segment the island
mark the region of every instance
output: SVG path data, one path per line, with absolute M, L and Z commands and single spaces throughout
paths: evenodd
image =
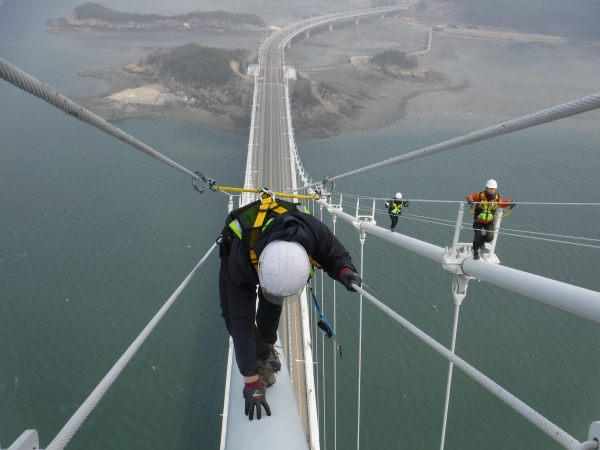
M 115 11 L 97 3 L 86 3 L 75 8 L 72 14 L 65 18 L 55 19 L 49 19 L 45 22 L 50 27 L 49 32 L 57 34 L 76 34 L 139 31 L 174 30 L 185 32 L 196 30 L 212 30 L 255 31 L 263 29 L 267 26 L 262 19 L 254 14 L 238 14 L 221 11 L 214 11 L 204 12 L 198 11 L 176 16 L 163 16 L 155 14 L 143 14 L 120 12 Z

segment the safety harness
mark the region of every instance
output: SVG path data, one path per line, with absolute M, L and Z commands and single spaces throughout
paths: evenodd
M 483 223 L 488 223 L 492 222 L 494 218 L 494 214 L 497 208 L 497 204 L 500 199 L 498 192 L 492 201 L 488 201 L 485 190 L 479 193 L 479 201 L 477 205 L 474 210 L 470 211 L 477 215 L 476 216 L 479 221 Z
M 268 193 L 261 194 L 261 205 L 253 205 L 248 208 L 242 208 L 233 212 L 233 220 L 228 224 L 228 228 L 241 240 L 244 250 L 249 256 L 250 261 L 258 273 L 258 258 L 254 249 L 260 235 L 266 229 L 276 216 L 292 210 L 297 210 L 302 205 L 281 200 L 275 201 L 273 197 Z M 310 255 L 309 259 L 313 267 L 320 268 Z M 307 209 L 303 207 L 305 213 L 309 213 Z

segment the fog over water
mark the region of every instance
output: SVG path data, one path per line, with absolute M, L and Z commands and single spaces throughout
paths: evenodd
M 220 194 L 198 195 L 181 174 L 2 81 L 0 85 L 0 384 L 0 446 L 9 447 L 26 428 L 38 431 L 44 449 L 207 250 L 220 232 L 226 212 L 226 197 Z M 598 91 L 599 51 L 587 42 L 554 47 L 440 37 L 438 49 L 423 61 L 454 74 L 466 74 L 472 83 L 464 92 L 424 94 L 411 100 L 406 118 L 377 130 L 348 132 L 332 138 L 299 140 L 300 156 L 309 173 L 318 179 L 327 173 L 337 174 L 446 140 L 533 111 Z M 68 445 L 69 449 L 219 448 L 228 335 L 219 316 L 217 275 L 219 259 L 213 254 Z M 599 419 L 598 326 L 486 283 L 471 282 L 461 312 L 456 353 L 579 440 L 586 441 L 589 424 Z M 486 179 L 496 178 L 500 194 L 520 202 L 597 202 L 600 132 L 598 111 L 341 181 L 336 188 L 345 194 L 344 211 L 354 214 L 355 195 L 387 197 L 400 190 L 407 198 L 457 200 L 483 188 Z M 361 448 L 438 448 L 448 363 L 368 303 L 364 303 L 361 438 Z M 68 16 L 82 1 L 6 0 L 0 7 L 0 57 L 70 97 L 104 92 L 109 86 L 103 81 L 77 76 L 80 72 L 135 62 L 148 54 L 148 47 L 182 45 L 187 38 L 172 34 L 156 42 L 134 36 L 102 38 L 46 34 L 45 19 Z M 454 310 L 449 282 L 440 266 L 367 235 L 364 275 L 366 289 L 441 343 L 449 347 Z M 455 373 L 445 449 L 559 449 L 559 445 L 456 369 Z M 224 185 L 242 184 L 248 136 L 227 135 L 204 126 L 159 119 L 125 119 L 115 125 L 191 170 L 200 170 Z M 500 235 L 496 252 L 504 265 L 598 291 L 599 249 Z M 344 354 L 338 361 L 338 448 L 355 448 L 358 351 L 358 297 L 337 289 L 337 332 Z M 202 9 L 253 12 L 272 24 L 293 14 L 338 3 L 175 0 L 171 2 L 102 0 L 103 5 L 119 11 L 173 15 Z M 598 239 L 599 207 L 518 206 L 502 225 L 508 228 Z M 456 220 L 457 205 L 412 202 L 399 223 L 400 232 L 442 246 L 450 245 L 454 228 L 415 220 L 415 215 Z M 334 448 L 332 359 L 326 365 L 327 417 L 326 447 Z M 337 232 L 357 263 L 361 259 L 356 230 L 338 220 Z M 236 47 L 236 37 L 202 33 L 193 39 L 205 45 Z M 310 46 L 305 42 L 288 56 L 298 67 L 310 65 Z M 331 280 L 325 280 L 324 313 L 333 318 Z M 468 226 L 460 233 L 463 243 L 473 238 Z M 388 226 L 388 215 L 377 213 L 378 225 Z M 327 64 L 322 50 L 313 65 Z M 377 49 L 367 35 L 363 49 Z M 325 211 L 324 222 L 333 225 Z

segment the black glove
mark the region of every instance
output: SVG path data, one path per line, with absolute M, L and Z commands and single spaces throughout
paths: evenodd
M 340 271 L 340 280 L 342 284 L 346 287 L 348 291 L 354 291 L 356 290 L 350 285 L 355 284 L 361 287 L 362 281 L 361 277 L 350 269 L 346 268 Z
M 249 416 L 249 420 L 253 420 L 255 407 L 256 411 L 257 420 L 260 420 L 262 411 L 261 406 L 264 408 L 268 416 L 271 416 L 271 411 L 266 399 L 266 388 L 257 380 L 258 387 L 249 388 L 249 386 L 254 386 L 256 383 L 245 384 L 244 390 L 245 406 L 245 414 Z
M 510 203 L 510 207 L 513 208 L 516 206 L 516 201 L 515 203 L 514 201 Z
M 474 210 L 475 208 L 475 203 L 471 201 L 469 201 L 468 204 L 470 210 Z

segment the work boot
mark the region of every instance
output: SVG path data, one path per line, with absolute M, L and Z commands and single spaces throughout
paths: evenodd
M 480 258 L 480 256 L 479 251 L 474 251 L 473 254 L 473 259 L 475 260 L 479 260 Z
M 261 382 L 264 387 L 268 387 L 272 385 L 277 381 L 274 374 L 273 369 L 270 364 L 265 361 L 258 359 L 257 362 L 257 366 L 258 376 Z
M 275 344 L 268 344 L 270 354 L 266 361 L 266 363 L 270 364 L 270 365 L 275 373 L 281 370 L 281 364 L 279 356 L 279 354 L 275 348 Z
M 394 232 L 395 230 L 395 228 L 393 227 L 391 227 L 391 232 Z

